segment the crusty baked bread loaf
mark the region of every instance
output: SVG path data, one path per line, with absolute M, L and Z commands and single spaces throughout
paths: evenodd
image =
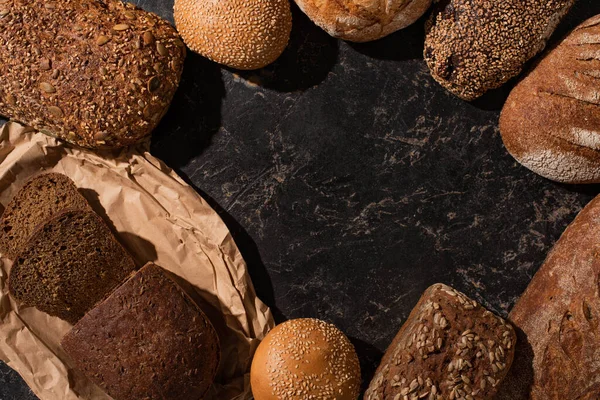
M 500 120 L 500 130 L 506 147 L 516 160 L 529 169 L 551 180 L 567 183 L 600 183 L 600 86 L 600 16 L 595 16 L 578 27 L 540 62 L 512 91 L 503 109 Z
M 7 205 L 0 219 L 0 252 L 13 260 L 27 243 L 36 227 L 48 220 L 61 211 L 68 208 L 72 209 L 91 210 L 85 198 L 78 192 L 77 188 L 71 179 L 64 175 L 56 173 L 49 173 L 36 176 L 27 181 Z
M 560 238 L 522 296 L 508 316 L 519 332 L 519 338 L 514 365 L 497 398 L 503 400 L 525 399 L 540 400 L 596 400 L 600 398 L 600 239 L 598 235 L 600 228 L 600 197 L 596 197 L 577 217 Z
M 293 400 L 318 399 L 357 400 L 360 392 L 361 378 L 359 359 L 351 342 L 336 326 L 320 320 L 308 318 L 287 321 L 273 328 L 259 346 L 254 356 L 251 368 L 251 379 L 252 393 L 255 400 Z
M 153 264 L 148 264 L 85 316 L 63 339 L 61 344 L 78 369 L 116 400 L 193 400 L 200 399 L 212 384 L 220 359 L 219 340 L 213 327 L 203 312 L 161 268 Z
M 177 27 L 185 42 L 191 49 L 216 62 L 236 69 L 249 70 L 261 68 L 275 61 L 283 52 L 289 41 L 292 25 L 292 18 L 289 0 L 222 0 L 216 1 L 174 0 L 174 17 Z
M 429 400 L 456 399 L 491 399 L 511 366 L 514 355 L 516 336 L 513 328 L 501 318 L 493 314 L 463 294 L 446 285 L 436 284 L 426 290 L 386 352 L 365 396 L 365 400 L 425 399 Z
M 121 147 L 138 141 L 150 133 L 165 113 L 179 83 L 184 59 L 184 46 L 174 28 L 167 21 L 119 0 L 51 0 L 40 2 L 25 0 L 8 0 L 0 4 L 0 114 L 72 143 L 86 147 Z
M 51 315 L 56 316 L 74 324 L 89 310 L 125 280 L 135 269 L 134 261 L 125 250 L 115 239 L 111 231 L 101 218 L 92 211 L 67 209 L 57 214 L 52 218 L 38 227 L 21 253 L 16 257 L 9 274 L 9 293 L 24 306 L 32 306 Z
M 377 0 L 295 0 L 299 7 L 309 18 L 333 37 L 355 42 L 364 42 L 376 40 L 386 36 L 413 23 L 424 14 L 431 4 L 432 0 L 392 0 L 384 2 Z
M 433 13 L 427 23 L 424 56 L 433 78 L 455 95 L 466 100 L 474 100 L 489 90 L 499 87 L 513 77 L 520 73 L 525 63 L 544 48 L 548 39 L 562 18 L 573 4 L 575 0 L 442 0 L 436 5 Z

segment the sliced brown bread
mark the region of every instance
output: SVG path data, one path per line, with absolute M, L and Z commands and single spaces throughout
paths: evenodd
M 57 173 L 49 173 L 36 176 L 29 180 L 7 205 L 0 221 L 0 253 L 12 259 L 16 257 L 27 243 L 36 227 L 48 220 L 61 211 L 67 208 L 86 210 L 91 210 L 85 198 L 78 192 L 77 188 L 71 179 L 64 175 Z
M 26 306 L 33 306 L 40 310 L 74 324 L 97 303 L 105 298 L 135 270 L 134 261 L 122 246 L 117 242 L 109 228 L 99 216 L 92 211 L 67 209 L 61 212 L 42 225 L 36 230 L 23 250 L 15 260 L 9 275 L 9 291 L 14 298 Z
M 162 400 L 201 399 L 212 384 L 220 359 L 220 346 L 217 334 L 207 317 L 175 281 L 161 268 L 153 264 L 148 264 L 112 293 L 109 297 L 88 313 L 62 340 L 62 347 L 81 371 L 116 400 L 131 399 Z

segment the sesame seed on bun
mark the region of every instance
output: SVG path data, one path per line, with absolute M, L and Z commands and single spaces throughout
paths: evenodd
M 267 335 L 256 351 L 251 369 L 251 380 L 252 390 L 255 400 L 285 400 L 318 399 L 355 400 L 359 397 L 361 378 L 359 360 L 354 348 L 347 337 L 333 325 L 317 319 L 295 319 L 277 326 Z
M 216 62 L 236 69 L 249 70 L 261 68 L 273 62 L 281 55 L 289 40 L 292 22 L 289 0 L 174 0 L 174 17 L 178 31 L 190 49 Z

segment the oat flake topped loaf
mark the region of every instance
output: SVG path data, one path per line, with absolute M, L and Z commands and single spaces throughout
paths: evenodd
M 62 0 L 42 1 L 20 0 L 0 0 L 0 114 L 33 127 L 45 133 L 84 147 L 120 147 L 137 142 L 152 131 L 166 112 L 180 80 L 185 54 L 185 48 L 176 31 L 168 22 L 153 14 L 117 0 Z
M 436 284 L 426 290 L 388 349 L 365 395 L 365 400 L 401 400 L 408 399 L 447 400 L 483 400 L 493 398 L 501 382 L 506 375 L 513 361 L 516 336 L 514 329 L 506 322 L 463 294 L 446 285 Z

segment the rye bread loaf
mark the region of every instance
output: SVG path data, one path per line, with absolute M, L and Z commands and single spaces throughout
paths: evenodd
M 36 227 L 48 220 L 61 211 L 68 208 L 72 209 L 91 210 L 85 198 L 79 193 L 77 188 L 71 179 L 64 175 L 56 173 L 48 173 L 35 176 L 26 182 L 24 186 L 20 189 L 7 205 L 0 219 L 0 253 L 13 260 L 27 243 Z
M 26 0 L 0 0 L 0 114 L 72 143 L 86 147 L 121 147 L 138 141 L 150 133 L 165 113 L 179 83 L 184 59 L 184 46 L 174 28 L 158 16 L 117 0 L 52 0 L 41 2 Z
M 299 7 L 309 18 L 333 37 L 355 42 L 364 42 L 376 40 L 386 36 L 413 23 L 424 14 L 431 4 L 433 0 L 392 0 L 384 2 L 377 0 L 295 0 Z
M 596 197 L 577 217 L 565 231 L 509 315 L 509 319 L 519 331 L 519 341 L 514 366 L 497 398 L 503 400 L 523 399 L 542 400 L 596 400 L 600 398 L 600 240 L 598 236 L 600 229 L 600 197 Z
M 62 347 L 72 359 L 78 369 L 116 400 L 144 399 L 149 400 L 199 400 L 212 384 L 220 359 L 219 340 L 213 327 L 203 312 L 161 268 L 153 264 L 148 264 L 85 316 L 62 340 Z
M 442 0 L 436 5 L 433 13 L 426 25 L 426 33 L 424 57 L 434 79 L 455 95 L 466 100 L 473 100 L 490 90 L 498 87 L 520 73 L 525 63 L 541 51 L 558 24 L 576 0 Z
M 117 242 L 109 228 L 99 216 L 92 211 L 67 209 L 59 213 L 39 227 L 33 234 L 21 253 L 16 257 L 9 274 L 9 293 L 24 306 L 30 306 L 74 324 L 98 302 L 102 300 L 135 270 L 135 263 L 124 248 Z
M 493 314 L 463 294 L 444 284 L 435 284 L 426 290 L 386 352 L 365 395 L 365 400 L 425 399 L 429 400 L 456 399 L 491 399 L 511 366 L 514 355 L 516 336 L 513 328 L 501 318 Z
M 567 183 L 600 183 L 600 86 L 600 16 L 595 16 L 578 27 L 540 62 L 512 91 L 503 109 L 500 120 L 500 130 L 506 148 L 516 160 L 529 169 L 551 180 Z

